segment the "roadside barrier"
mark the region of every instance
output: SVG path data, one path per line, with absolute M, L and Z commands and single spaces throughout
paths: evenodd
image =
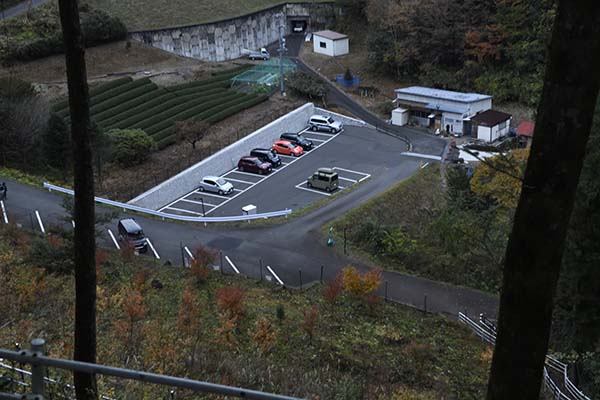
M 165 219 L 193 222 L 209 223 L 247 221 L 259 219 L 266 219 L 276 217 L 286 217 L 292 213 L 292 209 L 288 209 L 265 213 L 246 215 L 233 216 L 215 217 L 195 217 L 172 214 L 141 207 L 115 201 L 98 197 L 95 197 L 95 202 L 116 207 L 126 210 L 142 213 L 159 217 Z M 50 191 L 55 191 L 70 195 L 74 195 L 74 191 L 44 182 L 42 186 Z

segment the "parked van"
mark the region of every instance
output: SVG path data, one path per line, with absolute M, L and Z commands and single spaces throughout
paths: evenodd
M 138 223 L 132 218 L 128 218 L 119 220 L 117 228 L 120 240 L 132 247 L 137 251 L 141 253 L 146 252 L 148 248 L 148 244 L 144 233 L 142 229 Z
M 330 168 L 319 168 L 312 176 L 307 179 L 307 187 L 312 188 L 316 188 L 330 192 L 336 190 L 338 187 L 338 183 L 339 179 L 336 171 Z
M 250 156 L 259 158 L 263 162 L 267 162 L 271 163 L 275 167 L 280 166 L 282 162 L 275 151 L 271 149 L 255 148 L 250 152 Z

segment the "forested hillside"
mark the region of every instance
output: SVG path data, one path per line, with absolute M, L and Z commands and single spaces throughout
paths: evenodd
M 496 101 L 516 101 L 530 105 L 535 105 L 541 90 L 545 51 L 554 14 L 554 0 L 402 0 L 347 0 L 348 12 L 345 27 L 363 26 L 366 18 L 370 65 L 375 69 L 395 76 L 397 80 L 413 81 L 424 85 L 456 90 L 477 91 L 493 94 Z

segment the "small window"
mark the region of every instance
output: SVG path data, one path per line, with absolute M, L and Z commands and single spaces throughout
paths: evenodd
M 213 181 L 209 180 L 205 180 L 205 183 L 209 185 L 213 185 L 214 187 L 215 183 Z
M 320 48 L 326 48 L 326 42 L 324 42 L 320 41 L 319 44 Z

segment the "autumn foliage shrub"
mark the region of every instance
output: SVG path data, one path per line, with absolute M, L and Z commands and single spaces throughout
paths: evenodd
M 304 311 L 304 318 L 300 326 L 303 332 L 309 337 L 309 341 L 312 342 L 314 332 L 318 318 L 318 309 L 315 305 L 309 309 Z
M 245 294 L 241 288 L 237 287 L 223 287 L 217 290 L 216 295 L 217 305 L 220 310 L 226 313 L 233 318 L 240 318 L 244 313 L 244 306 L 243 302 Z
M 264 354 L 269 353 L 273 348 L 275 344 L 277 336 L 277 331 L 273 327 L 271 323 L 264 317 L 260 317 L 256 322 L 255 326 L 254 331 L 250 333 L 251 338 L 260 351 Z
M 210 267 L 214 262 L 217 256 L 216 251 L 210 248 L 199 245 L 194 254 L 194 258 L 190 264 L 190 268 L 192 275 L 196 278 L 196 282 L 200 284 L 206 281 L 208 277 L 210 271 Z
M 344 288 L 343 281 L 343 276 L 340 274 L 338 274 L 335 279 L 327 283 L 326 287 L 323 291 L 323 296 L 325 300 L 329 303 L 334 303 L 337 299 L 343 292 Z
M 355 267 L 347 266 L 342 271 L 343 288 L 345 292 L 354 297 L 364 299 L 373 292 L 380 286 L 382 271 L 379 269 L 374 269 L 368 272 L 361 274 Z

